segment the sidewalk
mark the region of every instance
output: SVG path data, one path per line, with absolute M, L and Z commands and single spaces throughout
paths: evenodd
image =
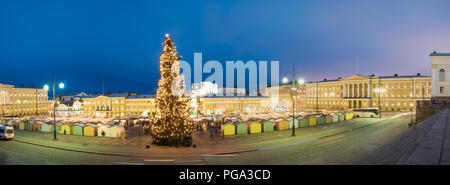
M 390 145 L 385 147 L 377 152 L 378 157 L 371 158 L 361 164 L 385 164 L 408 165 L 446 165 L 450 164 L 450 125 L 449 127 L 450 121 L 449 117 L 450 109 L 447 108 L 418 124 L 415 128 L 411 128 L 411 130 L 403 135 Z
M 416 165 L 446 165 L 450 164 L 450 137 L 448 136 L 450 133 L 450 127 L 448 126 L 450 122 L 449 115 L 449 110 L 450 109 L 446 108 L 432 117 L 434 118 L 425 120 L 422 124 L 426 126 L 428 124 L 428 131 L 417 139 L 417 142 L 420 143 L 414 151 L 410 155 L 406 154 L 403 161 L 399 161 L 398 165 L 399 164 Z

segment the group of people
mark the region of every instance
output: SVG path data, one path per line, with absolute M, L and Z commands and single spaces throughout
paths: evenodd
M 221 124 L 223 123 L 219 120 L 202 120 L 197 123 L 197 130 L 202 132 L 204 133 L 208 133 L 211 138 L 217 137 L 219 136 L 223 136 L 222 134 L 222 132 L 223 134 Z

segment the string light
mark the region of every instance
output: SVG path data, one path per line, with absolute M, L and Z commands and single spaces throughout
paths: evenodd
M 194 124 L 189 118 L 189 100 L 184 97 L 183 93 L 178 93 L 184 91 L 184 78 L 179 74 L 180 68 L 180 58 L 177 53 L 175 45 L 167 33 L 163 44 L 164 48 L 160 58 L 160 70 L 161 78 L 158 82 L 158 86 L 156 98 L 157 111 L 152 123 L 151 131 L 152 131 L 153 142 L 158 145 L 163 145 L 176 146 L 180 145 L 189 146 L 192 144 L 192 139 L 191 134 L 193 134 L 195 129 Z M 174 88 L 171 84 L 175 84 Z

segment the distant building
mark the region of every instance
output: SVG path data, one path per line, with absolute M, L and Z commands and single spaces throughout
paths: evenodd
M 245 88 L 228 87 L 223 87 L 225 88 L 219 88 L 218 91 L 217 95 L 222 96 L 246 96 L 247 92 Z
M 292 87 L 291 82 L 286 82 L 288 83 L 284 83 L 277 85 L 279 86 L 272 86 L 268 87 L 265 91 L 265 95 L 269 96 L 271 100 L 272 111 L 278 112 L 291 111 L 292 111 L 292 108 L 293 104 L 292 100 L 294 100 L 295 111 L 300 111 L 304 110 L 305 106 L 306 89 L 306 85 L 301 85 L 295 84 L 294 87 L 294 91 L 292 91 Z
M 18 116 L 29 115 L 48 114 L 48 91 L 44 89 L 30 88 L 17 88 L 12 85 L 0 84 L 0 115 L 5 116 Z
M 203 82 L 199 83 L 194 83 L 192 86 L 192 90 L 191 97 L 199 97 L 210 96 L 218 93 L 218 85 L 211 82 Z
M 64 95 L 60 97 L 60 100 L 63 101 L 81 100 L 82 98 L 92 96 L 84 92 L 80 92 L 82 93 L 77 93 L 70 95 Z
M 266 113 L 271 111 L 270 97 L 264 96 L 210 96 L 208 97 L 200 98 L 200 109 L 199 111 L 203 114 L 207 115 L 216 114 L 222 114 L 245 113 Z
M 95 95 L 83 98 L 83 112 L 84 116 L 93 117 L 130 117 L 151 116 L 156 112 L 156 108 L 155 99 L 153 95 L 141 95 L 129 93 L 117 93 L 115 94 L 99 95 Z
M 324 79 L 323 81 L 311 82 L 306 84 L 306 107 L 312 109 L 343 110 L 357 108 L 375 108 L 379 107 L 382 111 L 408 111 L 415 108 L 417 100 L 429 100 L 431 96 L 431 77 L 418 74 L 417 75 L 401 76 L 396 74 L 392 76 L 378 76 L 372 75 L 368 76 L 354 75 L 347 78 L 342 78 L 331 80 Z
M 57 107 L 56 108 L 56 116 L 68 117 L 75 116 L 81 116 L 83 113 L 83 107 L 82 100 L 66 100 L 64 101 L 60 101 Z
M 432 102 L 437 103 L 450 103 L 450 53 L 438 53 L 434 52 L 429 55 L 431 61 L 432 71 Z

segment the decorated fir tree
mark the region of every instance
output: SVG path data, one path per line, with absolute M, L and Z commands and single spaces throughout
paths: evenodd
M 158 86 L 156 98 L 157 111 L 152 124 L 151 131 L 153 139 L 153 143 L 160 145 L 178 146 L 179 145 L 190 146 L 192 142 L 191 134 L 194 132 L 194 124 L 189 118 L 188 99 L 184 98 L 184 78 L 180 74 L 180 61 L 181 57 L 179 57 L 174 44 L 167 33 L 163 44 L 164 48 L 160 58 L 160 70 L 161 78 L 158 82 Z

